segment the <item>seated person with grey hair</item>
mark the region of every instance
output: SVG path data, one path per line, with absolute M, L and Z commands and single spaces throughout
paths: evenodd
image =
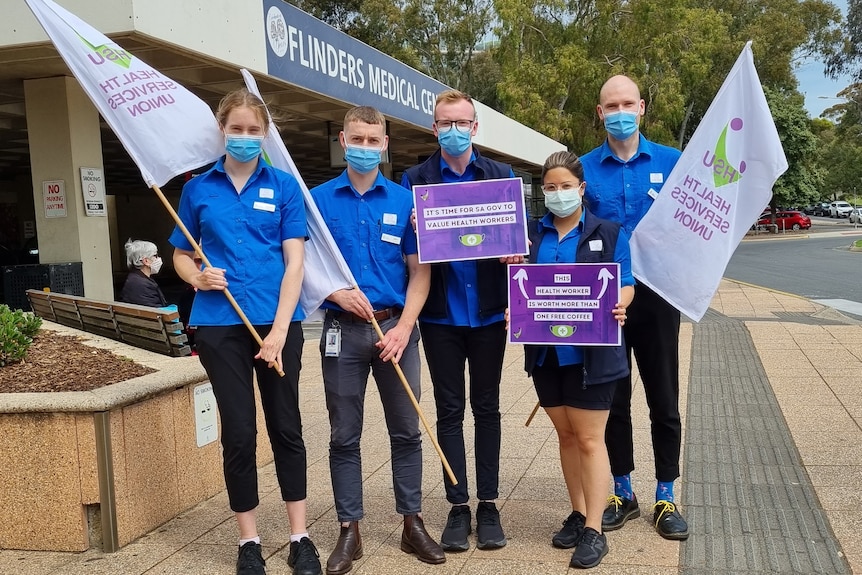
M 129 273 L 120 295 L 120 301 L 135 304 L 156 307 L 167 307 L 165 297 L 157 283 L 151 276 L 158 273 L 162 265 L 162 260 L 159 256 L 157 247 L 154 243 L 143 240 L 130 240 L 125 245 L 127 264 L 131 271 Z

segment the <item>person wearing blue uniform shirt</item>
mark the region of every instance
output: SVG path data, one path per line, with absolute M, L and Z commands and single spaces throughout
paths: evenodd
M 444 550 L 454 552 L 469 550 L 468 537 L 472 531 L 463 426 L 466 403 L 465 363 L 469 363 L 470 379 L 470 401 L 475 427 L 476 495 L 479 500 L 476 510 L 477 548 L 498 549 L 507 543 L 495 501 L 499 494 L 499 467 L 501 436 L 499 400 L 503 360 L 506 343 L 504 313 L 507 303 L 507 286 L 506 263 L 523 263 L 523 255 L 506 258 L 436 263 L 431 265 L 431 288 L 420 318 L 420 327 L 426 358 L 434 388 L 439 444 L 450 465 L 458 483 L 454 486 L 444 472 L 445 495 L 452 506 L 441 540 Z M 481 156 L 471 144 L 480 124 L 470 95 L 454 90 L 447 90 L 438 95 L 435 105 L 433 130 L 441 148 L 422 163 L 407 170 L 402 179 L 403 186 L 461 182 L 515 177 L 510 166 Z
M 267 429 L 273 451 L 276 473 L 291 529 L 288 563 L 297 575 L 317 575 L 322 573 L 317 551 L 307 534 L 306 514 L 306 452 L 302 436 L 298 389 L 303 339 L 301 324 L 303 313 L 297 306 L 303 274 L 304 244 L 307 233 L 304 203 L 299 183 L 292 176 L 260 161 L 261 145 L 269 124 L 265 104 L 244 88 L 225 95 L 215 115 L 225 139 L 226 153 L 211 169 L 185 183 L 180 201 L 179 216 L 192 238 L 197 239 L 211 266 L 199 269 L 193 247 L 177 225 L 169 240 L 175 248 L 172 261 L 179 276 L 197 290 L 189 322 L 197 327 L 196 338 L 197 352 L 211 382 L 220 415 L 225 478 L 230 506 L 235 513 L 240 533 L 237 575 L 266 575 L 255 511 L 259 503 L 256 458 L 256 415 L 253 382 L 256 373 Z M 261 348 L 223 292 L 227 287 L 264 341 Z M 284 378 L 273 368 L 283 367 Z
M 525 350 L 525 370 L 532 376 L 539 400 L 552 422 L 558 435 L 562 470 L 573 509 L 551 541 L 555 547 L 574 550 L 569 566 L 589 569 L 599 564 L 609 550 L 601 525 L 605 502 L 607 478 L 610 468 L 604 437 L 604 431 L 617 382 L 630 374 L 624 346 L 608 347 L 548 346 L 526 345 Z M 538 222 L 531 234 L 530 263 L 573 263 L 615 262 L 620 264 L 620 300 L 611 312 L 621 325 L 625 324 L 626 310 L 634 295 L 628 236 L 618 223 L 600 219 L 582 206 L 583 189 L 590 184 L 584 181 L 583 167 L 575 153 L 562 151 L 551 154 L 544 164 L 542 176 L 545 204 L 549 212 Z
M 437 564 L 446 562 L 443 550 L 425 529 L 421 513 L 422 454 L 418 415 L 392 363 L 398 362 L 416 399 L 421 397 L 421 382 L 417 319 L 428 293 L 430 269 L 418 261 L 417 243 L 411 220 L 413 201 L 409 191 L 380 174 L 379 163 L 388 143 L 383 115 L 373 107 L 361 106 L 347 111 L 339 138 L 348 168 L 339 176 L 311 190 L 315 202 L 358 285 L 332 293 L 322 306 L 326 311 L 320 349 L 326 402 L 331 424 L 330 467 L 337 519 L 340 523 L 340 536 L 326 563 L 327 575 L 346 574 L 363 552 L 359 523 L 364 517 L 360 442 L 363 427 L 364 401 L 369 371 L 373 374 L 383 406 L 390 442 L 395 510 L 405 517 L 400 548 L 426 563 Z M 385 335 L 380 341 L 371 319 L 376 320 Z
M 599 217 L 621 223 L 627 233 L 631 233 L 649 209 L 680 156 L 679 150 L 648 141 L 639 131 L 639 123 L 645 111 L 645 103 L 636 84 L 629 77 L 618 75 L 609 79 L 601 89 L 597 111 L 608 133 L 606 142 L 581 157 L 587 184 L 585 199 L 587 207 Z M 654 527 L 663 538 L 682 541 L 688 537 L 688 526 L 675 502 L 674 482 L 679 475 L 679 462 L 681 447 L 681 424 L 679 410 L 679 363 L 678 359 L 680 312 L 640 282 L 624 328 L 629 365 L 633 351 L 650 410 L 651 430 L 657 483 L 653 516 Z M 603 518 L 603 529 L 607 531 L 621 528 L 627 520 L 641 514 L 632 486 L 631 474 L 635 468 L 631 416 L 632 385 L 630 376 L 617 386 L 607 426 L 606 438 L 614 481 L 614 494 L 610 496 Z

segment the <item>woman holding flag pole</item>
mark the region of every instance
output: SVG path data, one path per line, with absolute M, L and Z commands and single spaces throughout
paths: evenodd
M 227 152 L 211 169 L 188 182 L 183 189 L 178 216 L 192 238 L 200 238 L 200 250 L 207 253 L 209 265 L 200 270 L 194 260 L 196 249 L 179 224 L 169 239 L 175 248 L 173 260 L 177 274 L 198 290 L 189 322 L 197 326 L 196 341 L 199 356 L 212 384 L 220 413 L 225 479 L 231 508 L 235 513 L 240 534 L 236 575 L 265 575 L 265 567 L 255 515 L 259 501 L 256 462 L 256 420 L 253 381 L 256 373 L 268 433 L 273 450 L 277 477 L 291 526 L 289 563 L 296 575 L 316 575 L 322 573 L 317 551 L 307 534 L 306 514 L 306 453 L 302 437 L 298 395 L 298 384 L 303 343 L 301 309 L 297 306 L 303 274 L 304 242 L 307 232 L 303 195 L 295 178 L 260 161 L 261 145 L 270 122 L 263 102 L 244 88 L 225 95 L 216 114 Z M 236 301 L 263 339 L 260 345 L 224 293 L 229 284 Z M 283 367 L 283 376 L 267 366 Z
M 70 69 L 141 170 L 141 174 L 178 225 L 169 239 L 175 248 L 174 265 L 179 276 L 198 289 L 190 322 L 201 327 L 196 344 L 216 396 L 221 420 L 225 479 L 231 507 L 235 511 L 240 533 L 238 574 L 257 575 L 265 573 L 254 513 L 258 504 L 253 376 L 256 372 L 279 482 L 292 529 L 289 563 L 297 575 L 315 575 L 321 572 L 317 551 L 306 534 L 306 458 L 298 406 L 298 382 L 302 344 L 301 312 L 296 306 L 303 276 L 304 242 L 307 232 L 302 190 L 294 177 L 259 161 L 261 143 L 269 124 L 264 102 L 244 89 L 228 94 L 221 102 L 217 116 L 220 132 L 214 131 L 210 106 L 178 84 L 170 83 L 171 104 L 139 118 L 111 105 L 105 86 L 114 86 L 116 70 L 93 61 L 93 55 L 106 51 L 124 56 L 124 68 L 148 78 L 156 70 L 51 0 L 25 0 Z M 214 167 L 184 186 L 179 216 L 159 188 L 172 177 L 215 159 L 225 151 Z M 116 525 L 107 521 L 105 540 L 116 542 Z M 194 260 L 196 254 L 205 265 L 201 271 Z

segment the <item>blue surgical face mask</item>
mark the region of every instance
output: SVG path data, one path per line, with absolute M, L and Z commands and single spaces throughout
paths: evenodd
M 611 113 L 604 115 L 604 123 L 607 131 L 615 140 L 625 140 L 632 136 L 638 130 L 637 114 L 633 112 L 623 111 Z
M 561 190 L 554 192 L 546 192 L 544 201 L 547 209 L 553 214 L 558 217 L 564 218 L 574 213 L 582 205 L 582 198 L 580 192 L 580 187 L 568 190 Z
M 350 167 L 357 172 L 363 174 L 370 172 L 377 168 L 381 160 L 381 149 L 354 145 L 348 145 L 345 152 L 345 159 Z
M 233 158 L 239 162 L 245 163 L 255 159 L 260 155 L 262 146 L 263 136 L 225 134 L 225 144 L 226 152 Z
M 442 149 L 451 156 L 459 156 L 465 153 L 471 147 L 471 136 L 470 131 L 466 132 L 462 132 L 453 126 L 447 131 L 438 131 L 438 141 Z

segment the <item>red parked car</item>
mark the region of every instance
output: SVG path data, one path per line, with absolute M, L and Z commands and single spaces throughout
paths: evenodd
M 807 229 L 811 228 L 811 219 L 806 215 L 798 211 L 780 211 L 776 213 L 775 222 L 779 231 L 790 229 L 794 230 Z M 766 213 L 761 216 L 757 223 L 757 227 L 765 227 L 773 223 L 771 217 L 771 213 Z

